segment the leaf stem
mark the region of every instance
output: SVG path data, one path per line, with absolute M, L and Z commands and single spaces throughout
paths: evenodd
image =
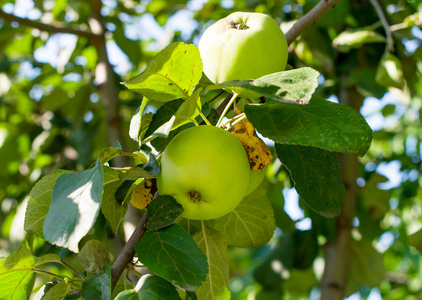
M 201 113 L 199 113 L 202 118 L 207 125 L 212 125 L 205 115 L 202 113 L 202 111 L 199 112 Z
M 60 263 L 66 267 L 71 270 L 75 273 L 81 278 L 84 280 L 88 279 L 82 274 L 71 266 L 66 263 L 65 262 L 60 260 Z
M 235 92 L 226 106 L 219 119 L 216 125 L 218 127 L 220 126 L 223 119 L 229 110 L 231 106 L 237 98 L 239 94 L 236 92 Z

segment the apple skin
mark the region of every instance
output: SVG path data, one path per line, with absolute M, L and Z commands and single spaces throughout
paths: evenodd
M 250 174 L 250 179 L 248 188 L 246 194 L 247 195 L 251 194 L 262 182 L 265 176 L 265 171 L 252 171 L 251 169 Z
M 222 129 L 209 125 L 201 125 L 184 130 L 172 139 L 163 153 L 161 160 L 161 171 L 157 176 L 157 187 L 160 195 L 171 195 L 183 206 L 184 210 L 182 216 L 189 219 L 204 220 L 217 218 L 230 212 L 237 206 L 244 196 L 249 184 L 250 176 L 250 168 L 246 153 L 240 141 L 232 134 Z
M 213 83 L 218 84 L 226 81 L 248 79 L 255 79 L 268 74 L 283 71 L 286 66 L 288 54 L 288 47 L 285 36 L 277 23 L 269 16 L 259 13 L 236 12 L 218 21 L 206 29 L 199 42 L 198 46 L 203 63 L 203 70 L 205 74 Z M 239 96 L 249 98 L 255 98 L 261 96 L 256 93 L 244 90 Z

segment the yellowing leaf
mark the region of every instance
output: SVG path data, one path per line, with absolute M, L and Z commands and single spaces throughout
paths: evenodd
M 247 154 L 251 170 L 256 171 L 262 171 L 271 163 L 273 158 L 271 153 L 269 149 L 264 142 L 257 136 L 254 128 L 250 122 L 246 118 L 241 121 L 235 124 L 229 131 L 236 136 L 241 142 L 244 147 Z M 236 114 L 240 114 L 241 110 L 236 108 Z
M 150 179 L 146 179 L 141 183 L 132 191 L 131 200 L 131 204 L 135 207 L 139 209 L 146 209 L 151 201 L 152 201 L 155 187 L 153 183 Z

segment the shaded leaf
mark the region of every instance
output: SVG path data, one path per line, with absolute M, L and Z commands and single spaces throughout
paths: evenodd
M 160 195 L 151 202 L 148 208 L 149 219 L 147 223 L 147 227 L 151 230 L 157 230 L 169 226 L 181 215 L 183 211 L 183 207 L 171 196 L 167 195 Z
M 207 276 L 208 270 L 208 264 L 205 256 L 194 241 L 191 236 L 188 235 L 184 229 L 174 224 L 159 231 L 147 231 L 140 241 L 136 243 L 135 247 L 139 260 L 154 273 L 163 278 L 187 290 L 193 290 L 200 286 Z
M 206 225 L 219 231 L 224 237 L 228 245 L 239 247 L 252 247 L 257 248 L 267 243 L 273 235 L 273 232 L 275 228 L 274 212 L 264 189 L 259 189 L 259 188 L 244 198 L 235 209 L 226 215 L 216 219 L 208 220 L 204 221 Z
M 110 255 L 106 248 L 100 241 L 96 240 L 91 240 L 86 243 L 78 254 L 77 258 L 80 264 L 84 267 L 87 272 L 94 273 L 98 273 L 102 272 L 104 265 L 109 265 L 111 261 L 110 259 Z
M 405 84 L 402 66 L 401 62 L 398 57 L 388 52 L 383 55 L 377 69 L 376 76 L 376 80 L 379 84 L 387 87 L 392 86 L 390 87 L 395 87 L 399 89 L 404 89 Z
M 104 268 L 104 273 L 100 274 L 96 274 L 90 277 L 83 282 L 82 287 L 82 295 L 85 299 L 100 300 L 110 300 L 111 296 L 111 271 L 110 266 L 106 265 Z
M 348 30 L 341 33 L 333 40 L 333 46 L 342 52 L 348 52 L 354 48 L 359 48 L 363 45 L 369 43 L 376 43 L 385 42 L 385 37 L 378 33 L 374 31 L 361 28 L 357 28 L 359 29 Z
M 61 299 L 66 296 L 70 289 L 70 285 L 66 282 L 64 281 L 60 281 L 49 289 L 48 290 L 42 297 L 42 300 L 54 300 Z
M 127 210 L 127 206 L 128 206 L 126 202 L 118 202 L 116 199 L 115 194 L 119 187 L 122 185 L 123 181 L 119 177 L 120 174 L 115 170 L 108 167 L 103 167 L 104 173 L 104 179 L 107 178 L 109 183 L 104 185 L 103 190 L 103 198 L 101 204 L 101 211 L 106 219 L 111 228 L 112 233 L 116 234 L 119 225 L 122 219 L 125 215 Z
M 294 145 L 288 145 L 276 144 L 275 148 L 279 159 L 286 166 L 289 171 L 297 192 L 310 208 L 322 215 L 326 217 L 333 217 L 340 214 L 342 205 L 345 195 L 345 190 L 342 181 L 337 157 L 336 153 L 312 147 L 306 147 Z
M 151 275 L 144 275 L 140 280 L 135 288 L 138 292 L 140 299 L 144 300 L 180 300 L 180 297 L 176 289 L 171 283 L 164 279 L 157 276 Z
M 341 152 L 360 155 L 364 155 L 368 149 L 372 139 L 372 131 L 364 118 L 357 111 L 350 107 L 342 104 L 333 103 L 322 99 L 313 98 L 308 105 L 301 105 L 282 103 L 274 101 L 269 101 L 265 104 L 257 105 L 249 105 L 245 106 L 245 112 L 249 120 L 262 135 L 271 139 L 280 144 L 291 144 L 305 146 L 311 146 L 335 152 Z
M 43 225 L 43 232 L 46 240 L 55 245 L 65 247 L 74 252 L 78 252 L 78 243 L 88 232 L 94 224 L 98 214 L 102 200 L 103 178 L 103 171 L 99 158 L 96 165 L 91 169 L 78 173 L 73 173 L 63 174 L 57 181 L 53 188 L 51 204 Z
M 351 244 L 351 255 L 349 263 L 348 284 L 347 283 L 346 295 L 349 295 L 359 290 L 362 286 L 373 287 L 379 286 L 380 283 L 384 280 L 386 272 L 383 260 L 383 256 L 373 248 L 371 240 L 363 239 L 359 241 L 352 239 Z
M 194 235 L 194 240 L 205 254 L 206 254 L 209 266 L 209 272 L 205 281 L 196 291 L 198 298 L 202 300 L 225 299 L 230 299 L 229 282 L 229 264 L 227 256 L 227 245 L 223 236 L 216 230 L 203 226 L 202 230 Z
M 54 172 L 44 177 L 39 181 L 35 185 L 31 191 L 26 210 L 25 216 L 24 227 L 25 231 L 31 231 L 43 238 L 44 237 L 43 230 L 43 224 L 48 212 L 50 205 L 53 188 L 58 178 L 62 175 L 70 172 L 63 170 L 55 170 Z

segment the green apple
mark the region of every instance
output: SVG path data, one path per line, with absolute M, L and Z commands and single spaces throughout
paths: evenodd
M 209 125 L 203 125 L 190 128 L 181 132 L 170 141 L 161 158 L 161 170 L 157 177 L 157 187 L 160 195 L 171 195 L 183 206 L 184 210 L 182 216 L 189 219 L 203 220 L 217 218 L 230 212 L 237 206 L 244 196 L 249 184 L 250 176 L 250 168 L 247 155 L 240 141 L 232 134 L 222 129 Z
M 288 46 L 284 35 L 278 24 L 270 17 L 264 14 L 256 13 L 235 12 L 224 18 L 218 21 L 206 29 L 199 42 L 198 46 L 203 63 L 203 70 L 205 74 L 212 82 L 216 84 L 231 80 L 255 79 L 268 74 L 283 71 L 286 66 L 288 54 Z M 243 91 L 240 96 L 253 98 L 260 96 L 250 91 Z
M 263 171 L 252 171 L 251 169 L 250 174 L 250 179 L 248 188 L 246 192 L 246 195 L 248 195 L 254 191 L 262 182 L 265 176 L 265 172 Z

